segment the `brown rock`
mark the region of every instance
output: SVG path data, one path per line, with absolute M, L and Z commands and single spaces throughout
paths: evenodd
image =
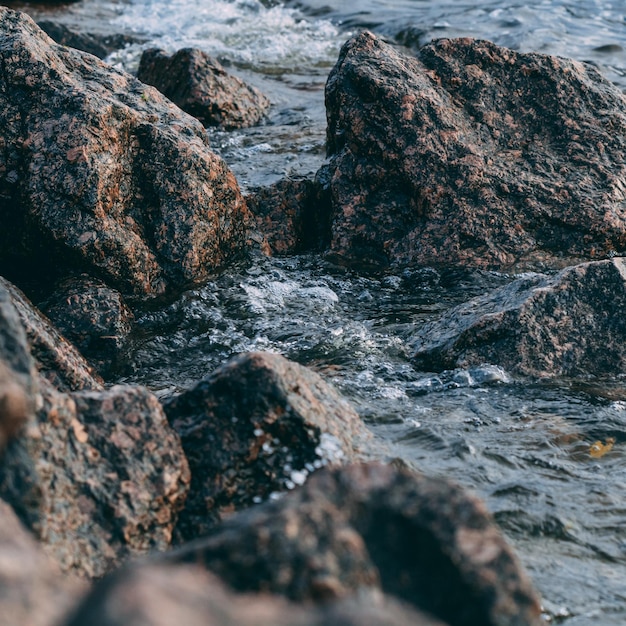
M 9 505 L 0 500 L 0 618 L 3 626 L 56 626 L 70 610 L 84 590 L 84 584 L 63 575 L 53 563 L 45 555 L 34 539 L 22 525 Z
M 234 129 L 256 125 L 270 106 L 269 99 L 257 89 L 246 84 L 240 79 L 227 73 L 219 62 L 201 50 L 192 48 L 181 49 L 171 56 L 161 49 L 152 48 L 143 52 L 138 70 L 137 77 L 145 83 L 155 87 L 182 109 L 199 120 L 206 126 L 215 126 L 227 129 Z
M 380 268 L 392 264 L 459 264 L 493 269 L 543 265 L 562 267 L 571 259 L 588 260 L 626 249 L 626 215 L 622 207 L 626 198 L 626 101 L 620 90 L 606 80 L 590 65 L 539 54 L 521 54 L 484 41 L 465 39 L 433 41 L 421 49 L 417 58 L 406 56 L 366 31 L 347 41 L 328 80 L 326 90 L 329 165 L 324 168 L 332 203 L 331 257 L 341 263 Z
M 315 373 L 276 354 L 251 353 L 236 357 L 188 391 L 166 402 L 164 407 L 171 424 L 179 434 L 191 468 L 192 482 L 186 506 L 180 517 L 178 529 L 183 539 L 190 539 L 206 533 L 223 515 L 268 498 L 272 493 L 284 491 L 302 483 L 312 470 L 326 464 L 344 463 L 356 458 L 371 436 L 352 407 Z
M 422 370 L 433 371 L 463 367 L 488 362 L 500 365 L 511 372 L 540 377 L 561 376 L 616 375 L 626 373 L 626 321 L 622 313 L 626 305 L 626 261 L 623 257 L 610 260 L 583 264 L 564 269 L 552 277 L 538 274 L 523 277 L 490 293 L 456 307 L 437 320 L 422 327 L 413 339 L 413 363 Z
M 60 268 L 75 267 L 100 277 L 124 293 L 155 295 L 200 283 L 240 251 L 245 244 L 248 213 L 232 172 L 209 148 L 206 132 L 196 120 L 185 114 L 155 90 L 90 55 L 56 44 L 26 16 L 0 7 L 0 33 L 2 37 L 0 89 L 0 205 L 0 271 L 8 272 L 22 263 L 40 273 L 47 270 L 51 257 Z
M 65 572 L 72 571 L 86 577 L 100 577 L 130 555 L 165 549 L 169 546 L 177 513 L 183 505 L 189 481 L 189 470 L 177 436 L 169 427 L 160 405 L 154 396 L 142 388 L 114 387 L 105 391 L 85 391 L 68 394 L 60 394 L 44 382 L 42 388 L 44 402 L 37 414 L 37 420 L 19 437 L 10 442 L 0 461 L 0 496 L 12 505 L 24 523 L 35 532 L 45 548 Z
M 540 608 L 538 599 L 527 577 L 481 501 L 447 480 L 427 478 L 388 466 L 369 464 L 321 471 L 310 479 L 302 489 L 292 492 L 277 502 L 268 503 L 241 513 L 225 522 L 207 537 L 168 554 L 166 559 L 180 563 L 200 563 L 240 591 L 259 590 L 282 594 L 299 601 L 349 597 L 357 591 L 379 584 L 385 592 L 401 599 L 453 626 L 518 626 L 539 624 Z

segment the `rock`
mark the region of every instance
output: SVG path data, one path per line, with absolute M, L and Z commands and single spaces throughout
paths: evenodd
M 404 55 L 367 31 L 350 39 L 344 46 L 326 85 L 328 165 L 324 169 L 332 204 L 332 235 L 329 258 L 344 264 L 381 269 L 390 264 L 461 265 L 493 269 L 533 267 L 564 267 L 573 259 L 592 260 L 626 248 L 626 215 L 623 206 L 626 196 L 626 101 L 620 90 L 605 80 L 593 66 L 565 59 L 537 54 L 521 54 L 484 41 L 468 39 L 441 39 L 423 46 L 416 58 Z
M 281 500 L 247 510 L 225 521 L 208 536 L 162 557 L 172 562 L 201 564 L 238 590 L 279 593 L 297 601 L 326 600 L 344 598 L 379 584 L 385 592 L 401 599 L 453 626 L 518 626 L 539 624 L 540 604 L 530 582 L 481 501 L 447 480 L 428 478 L 389 466 L 368 464 L 321 470 L 300 489 L 284 496 Z
M 252 189 L 246 200 L 250 211 L 255 219 L 258 230 L 266 239 L 271 255 L 285 255 L 294 254 L 313 249 L 320 249 L 329 243 L 329 229 L 328 216 L 324 214 L 320 188 L 316 182 L 305 178 L 285 178 L 271 186 Z
M 219 62 L 201 50 L 193 48 L 184 48 L 171 55 L 160 49 L 153 48 L 143 51 L 137 74 L 138 79 L 155 87 L 182 109 L 199 120 L 206 126 L 214 126 L 226 129 L 234 129 L 252 126 L 258 123 L 270 106 L 270 100 L 254 87 L 247 85 L 240 79 L 227 73 Z
M 137 38 L 122 34 L 114 34 L 84 33 L 75 31 L 60 23 L 48 20 L 42 20 L 36 23 L 43 31 L 57 43 L 77 49 L 86 52 L 103 59 L 113 52 L 139 41 Z
M 52 257 L 57 274 L 73 267 L 102 278 L 121 293 L 148 296 L 180 291 L 190 284 L 199 284 L 242 250 L 246 240 L 248 213 L 234 177 L 223 161 L 210 150 L 205 129 L 157 92 L 124 72 L 118 71 L 90 55 L 54 43 L 25 15 L 0 7 L 0 31 L 3 42 L 0 54 L 3 70 L 0 80 L 0 218 L 0 271 L 10 278 L 12 268 L 26 266 L 37 276 L 50 271 Z
M 177 512 L 182 508 L 189 482 L 189 470 L 177 436 L 169 427 L 159 402 L 146 389 L 116 386 L 105 391 L 84 391 L 67 394 L 57 392 L 44 382 L 42 388 L 44 402 L 37 414 L 37 421 L 21 436 L 10 442 L 0 460 L 0 496 L 11 504 L 21 519 L 39 538 L 46 550 L 65 572 L 74 572 L 84 577 L 100 577 L 130 555 L 165 549 L 169 546 Z
M 121 367 L 127 354 L 128 340 L 134 320 L 134 315 L 125 303 L 122 294 L 96 279 L 84 275 L 64 281 L 41 308 L 65 337 L 69 339 L 103 376 L 108 376 Z
M 524 276 L 505 286 L 454 308 L 439 319 L 425 325 L 418 331 L 412 343 L 414 365 L 422 370 L 435 371 L 489 362 L 497 364 L 511 372 L 538 377 L 566 376 L 577 377 L 626 374 L 626 323 L 621 312 L 626 305 L 626 260 L 621 257 L 610 260 L 586 263 L 565 269 L 553 276 L 537 274 Z
M 102 380 L 73 345 L 62 336 L 58 331 L 25 296 L 18 288 L 8 281 L 0 277 L 0 292 L 4 291 L 17 311 L 21 322 L 26 332 L 29 350 L 35 360 L 36 367 L 39 373 L 57 389 L 63 391 L 73 391 L 85 389 L 102 389 Z
M 70 610 L 84 590 L 84 585 L 76 580 L 63 576 L 56 566 L 45 555 L 34 539 L 22 525 L 9 505 L 0 500 L 0 615 L 3 626 L 57 626 Z
M 264 353 L 249 353 L 234 358 L 191 389 L 165 402 L 164 407 L 170 423 L 179 434 L 191 468 L 192 482 L 186 506 L 180 517 L 178 529 L 182 538 L 188 540 L 204 534 L 226 514 L 268 498 L 274 493 L 284 491 L 304 482 L 308 474 L 316 468 L 326 464 L 345 463 L 358 457 L 371 436 L 352 407 L 315 373 L 276 354 Z
M 128 568 L 111 576 L 95 588 L 65 626 L 167 626 L 174 624 L 194 626 L 325 626 L 330 624 L 334 626 L 446 626 L 433 618 L 428 617 L 393 599 L 376 594 L 370 594 L 320 607 L 302 607 L 267 594 L 237 594 L 230 591 L 215 577 L 200 567 L 192 565 L 174 566 L 151 564 Z

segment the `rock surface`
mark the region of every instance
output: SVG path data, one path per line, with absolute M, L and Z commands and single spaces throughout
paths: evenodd
M 41 272 L 54 257 L 54 267 L 75 267 L 101 278 L 122 292 L 143 296 L 178 290 L 203 281 L 245 246 L 248 213 L 233 174 L 210 149 L 204 128 L 150 87 L 90 55 L 56 44 L 25 15 L 0 7 L 0 32 L 3 42 L 0 55 L 3 70 L 0 80 L 0 189 L 0 269 L 10 278 L 10 270 L 23 264 Z
M 510 284 L 456 307 L 437 320 L 420 328 L 413 341 L 413 362 L 420 370 L 435 371 L 473 365 L 487 362 L 497 364 L 512 372 L 539 377 L 563 376 L 614 375 L 626 373 L 626 322 L 623 313 L 626 302 L 626 261 L 623 257 L 610 260 L 587 263 L 565 269 L 553 276 L 536 274 L 522 277 Z
M 190 465 L 192 482 L 186 506 L 180 517 L 178 528 L 182 538 L 188 540 L 206 533 L 225 514 L 268 498 L 273 493 L 287 490 L 303 482 L 311 471 L 325 464 L 342 463 L 355 459 L 371 436 L 352 407 L 315 373 L 276 354 L 264 353 L 251 353 L 236 357 L 191 389 L 166 402 L 164 407 L 171 424 L 179 434 Z
M 417 58 L 405 56 L 367 31 L 346 42 L 326 85 L 328 127 L 327 140 L 330 163 L 324 168 L 332 203 L 332 236 L 329 256 L 340 263 L 381 269 L 389 264 L 457 264 L 488 268 L 564 266 L 572 259 L 591 260 L 626 248 L 626 185 L 626 100 L 619 89 L 606 81 L 594 67 L 566 59 L 534 54 L 520 54 L 485 41 L 466 39 L 434 41 L 421 49 Z
M 321 471 L 310 479 L 303 488 L 280 499 L 243 512 L 226 521 L 210 535 L 163 557 L 173 562 L 201 564 L 238 590 L 276 592 L 298 601 L 340 599 L 379 584 L 385 592 L 405 601 L 453 626 L 517 626 L 538 624 L 540 612 L 538 599 L 527 577 L 480 500 L 445 480 L 428 478 L 388 466 L 369 464 Z
M 3 626 L 57 626 L 69 611 L 83 592 L 84 585 L 77 581 L 63 576 L 56 566 L 45 555 L 32 536 L 23 526 L 9 505 L 0 500 L 0 618 Z
M 67 572 L 72 571 L 85 577 L 100 577 L 130 555 L 165 549 L 169 546 L 177 512 L 183 505 L 189 482 L 189 470 L 177 436 L 169 427 L 159 402 L 146 389 L 116 386 L 105 391 L 85 391 L 68 394 L 59 393 L 44 382 L 42 386 L 43 406 L 38 410 L 36 422 L 30 424 L 24 433 L 10 442 L 0 460 L 0 496 L 10 503 L 23 521 L 39 538 L 48 554 Z
M 120 293 L 96 279 L 84 275 L 79 277 L 68 279 L 56 289 L 54 293 L 41 308 L 60 331 L 79 349 L 81 354 L 89 360 L 100 374 L 107 376 L 121 366 L 127 351 L 128 341 L 134 319 L 134 315 L 125 303 Z
M 100 584 L 64 626 L 169 626 L 176 624 L 187 626 L 436 626 L 445 626 L 440 622 L 392 599 L 373 594 L 330 604 L 323 607 L 303 607 L 292 604 L 281 598 L 263 594 L 237 594 L 227 590 L 219 580 L 197 565 L 169 566 L 152 564 L 148 566 L 128 568 L 114 575 Z
M 227 73 L 219 62 L 201 50 L 193 48 L 184 48 L 171 55 L 160 49 L 152 48 L 143 52 L 137 74 L 138 79 L 155 87 L 183 110 L 198 119 L 206 126 L 215 126 L 230 130 L 256 125 L 270 106 L 269 100 L 257 89 L 246 84 L 240 79 Z

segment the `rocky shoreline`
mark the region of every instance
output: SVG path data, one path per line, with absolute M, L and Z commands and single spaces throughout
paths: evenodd
M 626 373 L 626 329 L 620 312 L 625 299 L 626 196 L 626 99 L 589 65 L 537 54 L 520 54 L 481 40 L 439 40 L 408 57 L 366 31 L 347 41 L 327 82 L 328 159 L 313 180 L 285 180 L 244 197 L 226 163 L 212 151 L 203 124 L 230 128 L 258 123 L 270 104 L 264 95 L 231 76 L 211 57 L 189 49 L 170 57 L 157 50 L 147 51 L 139 73 L 166 94 L 66 44 L 81 45 L 64 30 L 57 44 L 26 15 L 0 7 L 0 103 L 0 413 L 0 611 L 7 625 L 260 624 L 538 624 L 541 600 L 481 500 L 446 480 L 431 478 L 391 456 L 348 403 L 316 373 L 273 353 L 240 354 L 181 394 L 159 399 L 144 387 L 105 384 L 124 359 L 136 312 L 175 297 L 247 254 L 292 254 L 311 249 L 336 263 L 368 272 L 399 268 L 457 266 L 535 272 L 458 307 L 415 332 L 412 349 L 415 366 L 431 371 L 492 361 L 521 376 L 541 379 Z

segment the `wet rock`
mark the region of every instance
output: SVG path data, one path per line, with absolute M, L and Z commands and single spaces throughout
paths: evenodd
M 152 48 L 143 52 L 137 74 L 138 78 L 145 83 L 155 87 L 182 109 L 199 120 L 206 126 L 214 126 L 230 130 L 256 125 L 270 106 L 269 99 L 257 89 L 248 85 L 238 78 L 227 73 L 219 62 L 201 50 L 193 48 L 184 48 L 171 55 L 160 49 Z
M 497 364 L 512 372 L 539 377 L 563 376 L 616 375 L 626 372 L 626 323 L 622 314 L 626 301 L 626 261 L 622 257 L 610 260 L 587 263 L 564 269 L 552 277 L 539 274 L 524 276 L 508 285 L 456 307 L 437 320 L 420 328 L 413 341 L 413 362 L 421 370 L 434 371 L 488 362 Z
M 68 394 L 59 393 L 42 382 L 43 406 L 37 411 L 37 420 L 30 424 L 24 433 L 10 442 L 0 460 L 0 496 L 11 504 L 21 519 L 39 538 L 48 554 L 67 572 L 71 571 L 86 577 L 100 577 L 130 555 L 165 549 L 169 546 L 177 512 L 183 505 L 189 481 L 189 470 L 177 436 L 169 427 L 160 405 L 154 396 L 144 389 L 118 386 L 104 391 L 84 391 Z
M 201 567 L 192 565 L 174 566 L 153 564 L 148 566 L 128 568 L 111 576 L 95 589 L 65 626 L 169 626 L 174 623 L 189 626 L 323 626 L 331 624 L 335 626 L 444 626 L 441 622 L 426 616 L 397 601 L 379 594 L 369 594 L 319 607 L 302 607 L 267 594 L 238 594 L 228 590 L 219 580 Z
M 344 47 L 326 85 L 329 164 L 324 168 L 332 203 L 331 258 L 341 263 L 377 269 L 392 264 L 458 264 L 493 269 L 568 265 L 571 259 L 592 260 L 626 248 L 626 215 L 622 207 L 626 197 L 626 102 L 621 92 L 590 65 L 539 54 L 521 54 L 484 41 L 466 39 L 440 39 L 422 47 L 417 58 L 406 56 L 366 31 L 351 39 Z
M 371 436 L 352 407 L 315 373 L 276 354 L 262 353 L 249 353 L 234 358 L 191 389 L 164 403 L 164 407 L 171 424 L 179 434 L 190 465 L 192 482 L 186 506 L 180 517 L 178 530 L 182 538 L 187 540 L 206 533 L 225 514 L 268 498 L 272 493 L 284 491 L 304 482 L 310 472 L 324 464 L 345 463 L 359 456 Z
M 537 596 L 511 549 L 505 541 L 481 501 L 446 480 L 429 478 L 389 466 L 367 464 L 320 471 L 300 489 L 272 502 L 245 511 L 227 520 L 207 537 L 168 554 L 166 558 L 172 562 L 202 564 L 236 589 L 279 593 L 297 601 L 343 598 L 378 584 L 385 591 L 454 626 L 497 625 L 523 626 L 539 623 L 540 608 Z
M 321 196 L 320 186 L 314 181 L 303 178 L 285 178 L 271 186 L 253 189 L 246 198 L 248 206 L 255 219 L 258 230 L 265 238 L 271 255 L 287 255 L 324 247 L 329 241 L 329 229 L 328 216 L 324 211 L 325 203 Z
M 127 352 L 128 340 L 135 317 L 119 292 L 110 288 L 101 281 L 84 275 L 63 282 L 56 290 L 54 295 L 48 299 L 42 309 L 64 336 L 71 341 L 102 375 L 107 376 L 121 367 Z
M 23 526 L 9 505 L 0 500 L 0 615 L 3 626 L 56 626 L 68 613 L 83 592 L 84 585 L 63 575 L 37 544 L 34 538 Z
M 77 49 L 94 55 L 101 59 L 103 59 L 113 52 L 133 43 L 141 41 L 134 37 L 122 34 L 111 34 L 87 33 L 78 32 L 60 23 L 48 20 L 43 20 L 36 23 L 42 30 L 57 43 Z
M 153 296 L 200 283 L 240 251 L 245 244 L 248 213 L 234 177 L 223 161 L 210 150 L 205 129 L 157 92 L 124 72 L 118 71 L 90 55 L 54 43 L 25 15 L 0 7 L 0 32 L 4 41 L 0 54 L 3 70 L 0 80 L 0 223 L 0 270 L 10 277 L 11 268 L 25 266 L 36 276 L 46 272 L 53 257 L 55 268 L 77 268 L 100 277 L 121 292 Z
M 0 292 L 4 291 L 19 314 L 20 321 L 26 332 L 29 350 L 35 360 L 36 367 L 39 373 L 57 389 L 63 391 L 73 391 L 85 389 L 100 389 L 103 381 L 73 345 L 59 333 L 59 332 L 49 321 L 26 297 L 15 285 L 0 277 Z

